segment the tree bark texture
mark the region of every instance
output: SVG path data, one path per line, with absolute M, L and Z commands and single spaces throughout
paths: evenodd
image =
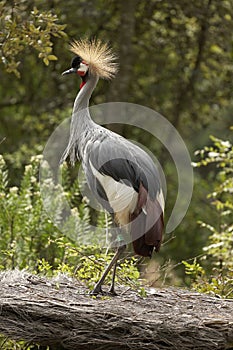
M 12 339 L 23 340 L 44 346 L 50 346 L 50 349 L 115 350 L 131 349 L 136 350 L 164 350 L 169 349 L 196 350 L 233 349 L 233 300 L 224 300 L 211 296 L 177 288 L 149 289 L 147 297 L 142 297 L 135 292 L 125 287 L 118 287 L 118 296 L 113 297 L 103 296 L 93 297 L 88 294 L 88 290 L 80 283 L 64 275 L 51 279 L 35 276 L 26 272 L 14 271 L 9 271 L 0 274 L 0 333 Z

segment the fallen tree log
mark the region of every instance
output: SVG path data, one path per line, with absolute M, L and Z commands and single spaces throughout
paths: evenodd
M 12 339 L 23 340 L 44 346 L 50 346 L 50 349 L 119 350 L 129 349 L 136 350 L 160 350 L 175 349 L 184 350 L 233 349 L 233 300 L 225 300 L 178 288 L 151 289 L 147 297 L 141 297 L 135 292 L 122 287 L 118 289 L 118 297 L 91 297 L 85 287 L 76 281 L 65 276 L 49 279 L 32 275 L 26 272 L 9 271 L 0 274 L 0 333 Z

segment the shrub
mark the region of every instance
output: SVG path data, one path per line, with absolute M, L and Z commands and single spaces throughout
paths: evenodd
M 216 183 L 214 186 L 213 192 L 209 194 L 208 198 L 210 199 L 213 210 L 213 215 L 218 217 L 218 225 L 214 227 L 211 223 L 199 222 L 201 227 L 211 232 L 208 240 L 208 244 L 203 248 L 204 254 L 202 258 L 198 260 L 195 258 L 193 263 L 183 262 L 185 266 L 186 272 L 192 279 L 192 286 L 199 291 L 204 292 L 211 292 L 222 297 L 233 298 L 233 148 L 231 142 L 221 140 L 215 137 L 211 136 L 212 146 L 206 147 L 202 150 L 195 153 L 200 156 L 201 160 L 193 165 L 198 167 L 203 166 L 214 165 L 216 172 Z

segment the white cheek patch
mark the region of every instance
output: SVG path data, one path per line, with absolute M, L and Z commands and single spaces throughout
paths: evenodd
M 78 70 L 78 74 L 82 76 L 84 76 L 86 73 L 89 67 L 89 65 L 85 63 L 81 62 L 83 63 L 80 63 L 80 66 Z

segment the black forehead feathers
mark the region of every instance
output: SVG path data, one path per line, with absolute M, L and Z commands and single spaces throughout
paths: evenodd
M 82 60 L 80 56 L 76 56 L 72 59 L 71 63 L 71 67 L 74 68 L 78 68 L 79 67 L 81 62 L 82 62 Z

